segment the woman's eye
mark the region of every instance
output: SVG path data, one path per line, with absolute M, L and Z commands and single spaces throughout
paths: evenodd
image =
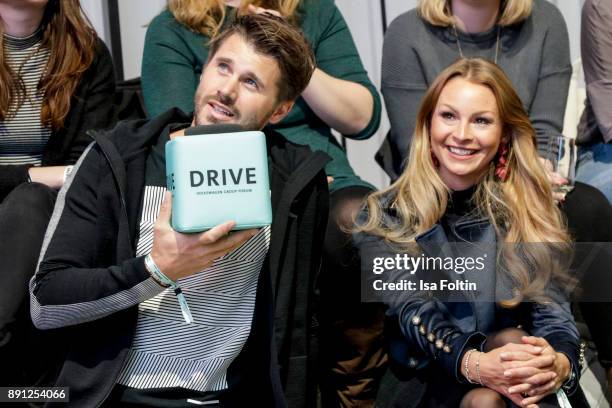
M 218 64 L 218 68 L 220 72 L 225 72 L 229 71 L 229 68 L 228 64 L 222 62 Z
M 455 118 L 455 115 L 451 112 L 441 112 L 440 116 L 444 119 L 447 120 L 451 120 Z
M 476 118 L 475 123 L 479 125 L 488 125 L 492 123 L 492 122 L 490 119 L 486 118 L 478 117 L 480 118 Z

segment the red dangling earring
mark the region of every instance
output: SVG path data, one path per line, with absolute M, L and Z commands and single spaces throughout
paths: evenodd
M 507 179 L 508 175 L 508 157 L 510 149 L 507 142 L 502 142 L 499 148 L 497 158 L 497 162 L 495 168 L 495 174 L 499 180 L 503 182 Z

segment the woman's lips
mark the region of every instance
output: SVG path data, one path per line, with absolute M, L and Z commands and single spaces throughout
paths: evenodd
M 459 159 L 467 159 L 471 158 L 480 151 L 476 149 L 470 149 L 462 148 L 451 146 L 447 146 L 447 149 L 453 157 L 455 157 Z

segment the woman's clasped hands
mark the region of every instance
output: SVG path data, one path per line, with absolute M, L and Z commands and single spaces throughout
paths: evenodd
M 543 398 L 559 389 L 570 373 L 571 367 L 569 360 L 563 353 L 556 352 L 543 337 L 523 336 L 521 340 L 523 344 L 510 343 L 479 355 L 473 355 L 469 360 L 469 380 L 473 382 L 479 382 L 484 386 L 496 391 L 510 399 L 517 405 L 530 408 L 536 408 L 539 401 Z M 462 360 L 465 367 L 467 352 Z

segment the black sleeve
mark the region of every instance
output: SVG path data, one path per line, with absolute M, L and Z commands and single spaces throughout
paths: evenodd
M 132 258 L 121 262 L 115 262 L 107 256 L 101 259 L 99 254 L 108 252 L 117 244 L 113 234 L 106 234 L 106 230 L 116 228 L 117 221 L 101 214 L 99 209 L 107 200 L 101 199 L 102 181 L 111 176 L 102 152 L 93 143 L 75 166 L 74 173 L 59 193 L 54 211 L 43 243 L 39 267 L 30 285 L 32 320 L 37 328 L 46 329 L 68 326 L 95 320 L 135 305 L 160 293 L 163 289 L 150 277 L 144 265 L 143 257 Z
M 33 166 L 28 164 L 29 165 L 4 165 L 0 166 L 0 204 L 4 199 L 18 185 L 28 181 L 29 179 L 28 169 Z

